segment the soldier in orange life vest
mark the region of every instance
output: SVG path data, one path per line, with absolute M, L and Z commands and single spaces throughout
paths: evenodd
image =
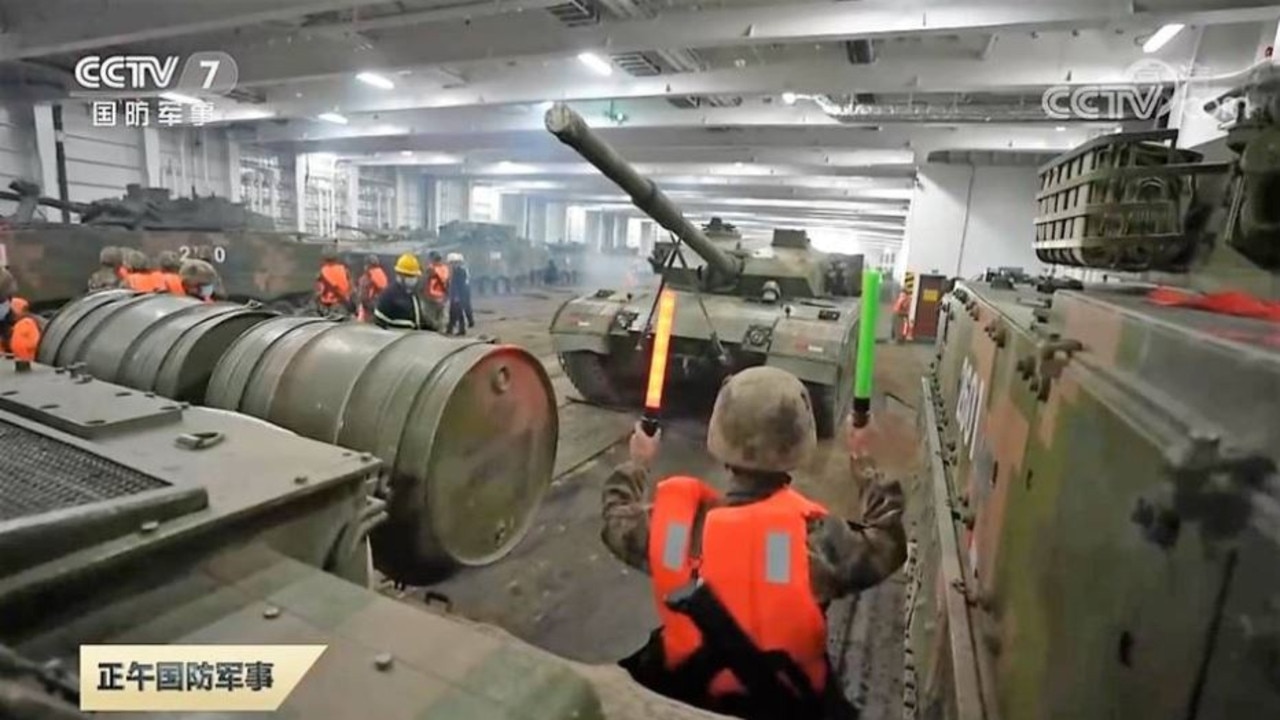
M 359 298 L 358 319 L 363 322 L 371 322 L 379 295 L 387 288 L 388 279 L 377 255 L 369 254 L 366 258 L 364 272 L 359 279 L 357 285 L 357 294 Z
M 332 249 L 326 249 L 322 255 L 323 264 L 317 277 L 315 288 L 316 309 L 322 315 L 348 316 L 353 310 L 352 301 L 352 285 L 348 269 L 340 260 L 336 251 Z
M 733 375 L 720 391 L 708 429 L 708 450 L 731 472 L 726 494 L 694 477 L 671 477 L 659 482 L 649 503 L 647 469 L 655 458 L 661 433 L 649 438 L 637 425 L 631 440 L 631 461 L 617 468 L 606 482 L 603 497 L 603 542 L 620 560 L 650 575 L 661 626 L 643 649 L 621 663 L 637 681 L 655 691 L 708 710 L 750 719 L 812 720 L 856 717 L 856 711 L 841 693 L 839 678 L 830 678 L 824 609 L 834 599 L 870 588 L 892 575 L 905 561 L 906 543 L 902 522 L 902 492 L 897 483 L 878 480 L 869 452 L 875 436 L 873 427 L 846 430 L 854 482 L 868 481 L 859 522 L 844 521 L 791 488 L 789 472 L 800 466 L 817 443 L 810 397 L 800 380 L 777 368 L 757 367 Z
M 124 263 L 127 273 L 124 278 L 125 286 L 139 292 L 150 292 L 163 289 L 159 276 L 152 273 L 150 262 L 145 254 L 135 249 L 127 249 L 125 252 Z
M 438 252 L 432 251 L 428 255 L 429 263 L 427 269 L 424 289 L 427 301 L 427 312 L 430 317 L 430 324 L 436 328 L 445 327 L 446 313 L 446 305 L 448 301 L 448 290 L 450 278 L 450 269 Z
M 41 334 L 41 330 L 37 318 L 29 314 L 29 304 L 24 298 L 14 296 L 17 290 L 17 282 L 7 270 L 0 270 L 0 352 L 12 353 L 16 359 L 31 362 L 35 360 Z
M 124 287 L 122 264 L 123 264 L 123 253 L 119 247 L 107 246 L 102 249 L 99 255 L 100 265 L 99 269 L 92 273 L 87 283 L 87 291 L 93 292 Z
M 186 294 L 179 272 L 182 262 L 178 254 L 173 251 L 162 251 L 158 257 L 160 284 L 163 289 L 170 294 L 179 295 Z
M 207 303 L 212 302 L 217 288 L 218 276 L 215 269 L 208 262 L 197 259 L 189 259 L 182 261 L 179 273 L 184 293 L 188 296 L 200 299 Z

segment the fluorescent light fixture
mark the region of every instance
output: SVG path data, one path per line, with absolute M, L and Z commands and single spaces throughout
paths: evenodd
M 1184 29 L 1185 25 L 1178 23 L 1164 25 L 1144 42 L 1142 48 L 1145 53 L 1152 53 L 1156 52 L 1162 48 L 1180 32 Z
M 735 167 L 740 168 L 744 166 L 744 163 L 741 161 L 737 161 L 733 163 Z
M 394 89 L 395 85 L 390 79 L 378 74 L 370 72 L 362 72 L 357 74 L 356 79 L 364 83 L 381 89 L 388 90 Z
M 508 169 L 512 168 L 514 164 L 511 161 L 504 160 L 497 162 L 497 169 Z
M 788 105 L 792 105 L 796 102 L 797 98 L 796 94 L 792 92 L 785 92 L 780 96 L 783 102 Z
M 331 123 L 345 125 L 349 122 L 347 118 L 342 115 L 335 112 L 327 112 L 317 115 L 318 119 Z
M 414 154 L 413 151 L 409 150 L 403 150 L 400 152 L 401 156 L 408 157 L 412 156 Z
M 1066 128 L 1068 127 L 1059 125 L 1055 127 L 1055 130 L 1059 132 L 1064 132 L 1068 129 Z
M 159 97 L 168 101 L 191 105 L 200 104 L 204 102 L 198 98 L 191 96 L 178 93 L 169 92 L 165 93 L 161 93 Z
M 611 75 L 613 71 L 612 64 L 595 54 L 590 52 L 583 52 L 577 56 L 579 61 L 598 74 L 605 76 Z

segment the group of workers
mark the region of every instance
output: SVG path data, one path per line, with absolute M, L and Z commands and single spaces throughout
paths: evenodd
M 128 289 L 140 292 L 156 292 L 188 296 L 210 302 L 219 296 L 221 281 L 214 266 L 198 252 L 195 257 L 184 260 L 174 251 L 163 251 L 153 260 L 140 250 L 127 248 L 105 247 L 99 253 L 99 267 L 89 278 L 86 289 L 90 292 L 113 289 Z
M 462 336 L 475 325 L 471 302 L 470 280 L 465 261 L 460 253 L 450 253 L 447 258 L 435 251 L 430 251 L 425 269 L 415 254 L 405 252 L 397 260 L 389 278 L 376 254 L 366 256 L 364 271 L 353 285 L 346 266 L 334 250 L 326 250 L 316 284 L 315 298 L 318 313 L 328 316 L 345 316 L 354 311 L 359 321 L 376 323 L 379 327 L 414 330 L 427 330 Z

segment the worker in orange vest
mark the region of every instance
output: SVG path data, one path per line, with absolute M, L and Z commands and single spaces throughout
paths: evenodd
M 125 279 L 125 283 L 128 288 L 140 292 L 152 292 L 164 290 L 163 278 L 153 269 L 150 259 L 142 252 L 135 249 L 130 249 L 125 251 L 125 264 L 127 272 Z
M 369 254 L 366 258 L 364 271 L 357 283 L 357 294 L 359 298 L 358 315 L 358 320 L 362 322 L 371 322 L 379 295 L 387 288 L 388 279 L 377 255 Z
M 315 289 L 315 298 L 316 310 L 320 315 L 343 317 L 347 316 L 353 311 L 352 284 L 348 269 L 340 260 L 335 249 L 326 249 L 322 255 L 323 263 L 316 280 Z
M 171 251 L 164 251 L 159 254 L 158 260 L 160 268 L 159 274 L 160 278 L 160 283 L 166 292 L 176 295 L 185 295 L 186 293 L 179 273 L 182 263 L 178 253 Z
M 897 296 L 893 309 L 894 321 L 891 325 L 891 332 L 897 341 L 901 342 L 910 339 L 910 321 L 909 317 L 911 301 L 911 295 L 904 287 Z
M 637 423 L 630 442 L 631 460 L 615 470 L 603 489 L 603 542 L 618 559 L 649 575 L 661 624 L 643 649 L 619 663 L 648 688 L 703 709 L 744 718 L 812 720 L 857 717 L 836 679 L 830 678 L 824 610 L 832 600 L 872 587 L 892 575 L 905 561 L 906 543 L 902 522 L 902 492 L 897 482 L 878 482 L 871 455 L 875 428 L 845 429 L 852 471 L 866 482 L 860 522 L 847 522 L 791 488 L 790 472 L 801 466 L 816 444 L 815 420 L 808 391 L 796 377 L 778 368 L 755 367 L 732 376 L 719 393 L 708 428 L 707 450 L 731 472 L 726 494 L 696 477 L 676 476 L 661 480 L 649 500 L 648 470 L 657 454 L 661 432 L 649 437 Z
M 16 296 L 17 286 L 15 278 L 6 270 L 0 269 L 0 352 L 11 353 L 16 359 L 31 362 L 35 360 L 41 334 L 41 330 L 38 319 L 29 313 L 29 303 L 23 298 Z
M 428 256 L 429 262 L 426 273 L 426 280 L 424 290 L 427 303 L 427 310 L 432 325 L 436 328 L 445 327 L 446 313 L 446 307 L 448 300 L 448 290 L 450 278 L 450 268 L 443 260 L 439 252 L 431 251 Z

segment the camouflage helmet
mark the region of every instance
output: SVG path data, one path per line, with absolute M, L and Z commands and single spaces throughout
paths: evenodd
M 101 249 L 99 255 L 99 260 L 100 264 L 107 267 L 116 268 L 123 264 L 124 254 L 121 248 L 114 246 L 106 246 Z
M 128 269 L 134 271 L 144 271 L 149 269 L 149 261 L 145 253 L 135 249 L 126 249 L 124 253 L 124 266 Z
M 338 253 L 336 249 L 332 247 L 325 247 L 322 252 L 321 257 L 324 262 L 334 262 L 338 260 Z
M 214 251 L 212 246 L 204 245 L 198 245 L 192 251 L 192 258 L 202 260 L 207 262 L 214 260 Z
M 780 369 L 768 367 L 753 367 L 733 375 L 720 390 L 709 425 L 707 446 L 712 456 L 724 464 L 738 469 L 771 472 L 787 472 L 799 467 L 816 446 L 816 427 L 808 390 L 794 375 Z
M 381 264 L 379 257 L 375 254 L 370 254 L 366 255 L 365 262 L 366 267 L 373 267 L 380 266 Z
M 179 270 L 182 264 L 180 257 L 177 252 L 169 250 L 159 252 L 158 260 L 159 268 L 167 272 L 175 272 Z
M 0 299 L 7 299 L 11 297 L 16 293 L 18 289 L 16 280 L 8 270 L 4 269 L 0 269 Z
M 197 259 L 189 259 L 182 262 L 179 271 L 180 278 L 185 284 L 194 286 L 211 285 L 217 283 L 217 274 L 213 267 L 205 261 Z

